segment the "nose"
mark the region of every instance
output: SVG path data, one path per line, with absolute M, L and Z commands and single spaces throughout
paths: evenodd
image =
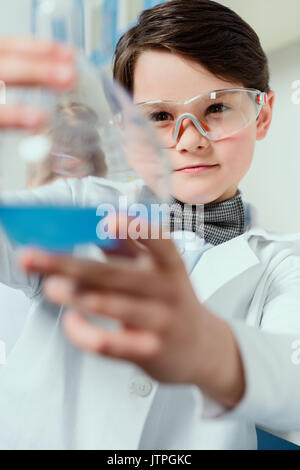
M 176 151 L 187 151 L 191 152 L 201 148 L 205 148 L 209 146 L 209 140 L 204 136 L 202 134 L 196 127 L 193 121 L 188 118 L 184 118 L 181 123 L 180 130 L 178 136 L 176 147 Z

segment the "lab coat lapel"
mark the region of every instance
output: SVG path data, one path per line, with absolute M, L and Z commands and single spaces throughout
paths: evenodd
M 197 292 L 203 302 L 207 301 L 217 290 L 250 268 L 260 263 L 259 259 L 251 248 L 248 241 L 251 231 L 210 249 L 204 253 L 192 272 L 190 277 L 192 282 L 197 288 Z
M 202 256 L 190 276 L 192 283 L 195 285 L 197 293 L 202 302 L 206 301 L 223 286 L 253 267 L 261 264 L 256 252 L 251 247 L 249 240 L 252 237 L 261 237 L 268 241 L 291 242 L 300 242 L 300 232 L 289 234 L 283 234 L 266 231 L 261 227 L 261 215 L 253 205 L 249 203 L 251 212 L 251 224 L 247 231 L 240 236 L 207 250 Z M 231 293 L 237 297 L 240 293 L 236 291 L 236 284 L 232 284 L 235 286 L 235 292 Z M 249 272 L 249 287 L 251 284 L 252 280 Z M 257 277 L 257 271 L 253 270 L 254 277 Z

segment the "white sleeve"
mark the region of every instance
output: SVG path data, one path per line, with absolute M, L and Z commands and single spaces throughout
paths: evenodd
M 277 267 L 272 274 L 272 279 L 264 305 L 263 312 L 259 328 L 249 326 L 240 320 L 228 320 L 240 349 L 246 380 L 246 391 L 244 396 L 237 406 L 230 410 L 195 389 L 195 398 L 202 410 L 202 418 L 241 419 L 275 431 L 295 431 L 300 430 L 300 402 L 299 398 L 300 388 L 300 256 L 296 254 L 289 254 Z
M 39 291 L 41 286 L 40 277 L 27 274 L 19 268 L 17 260 L 17 248 L 8 238 L 0 224 L 0 282 L 13 288 L 22 290 L 29 298 L 34 297 Z M 16 204 L 36 204 L 47 203 L 51 204 L 60 203 L 65 203 L 74 204 L 74 196 L 70 185 L 64 180 L 59 180 L 49 185 L 41 187 L 31 191 L 5 192 L 1 194 L 1 202 L 7 203 L 12 202 Z

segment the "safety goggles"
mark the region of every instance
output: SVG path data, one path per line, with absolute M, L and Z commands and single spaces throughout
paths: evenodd
M 267 94 L 255 89 L 237 88 L 217 90 L 201 94 L 183 102 L 178 101 L 155 100 L 139 103 L 137 105 L 146 118 L 152 123 L 156 130 L 161 143 L 164 148 L 173 148 L 182 135 L 184 128 L 184 121 L 188 119 L 193 123 L 196 128 L 203 136 L 212 141 L 217 141 L 230 137 L 244 129 L 253 123 L 258 117 L 261 111 L 262 107 L 268 103 L 268 98 Z

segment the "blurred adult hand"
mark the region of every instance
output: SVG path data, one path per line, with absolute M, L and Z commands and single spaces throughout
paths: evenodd
M 66 46 L 56 43 L 49 43 L 36 40 L 32 38 L 16 37 L 4 37 L 0 39 L 0 81 L 4 82 L 5 86 L 40 86 L 60 90 L 68 89 L 73 83 L 75 79 L 74 55 L 73 50 Z M 0 128 L 33 128 L 38 127 L 43 124 L 45 117 L 40 110 L 30 107 L 11 105 L 8 103 L 0 106 Z

